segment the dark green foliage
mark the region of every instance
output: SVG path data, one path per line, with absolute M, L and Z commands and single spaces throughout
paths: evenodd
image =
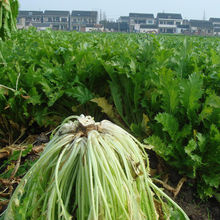
M 49 31 L 39 32 L 33 29 L 17 32 L 8 42 L 0 42 L 0 84 L 10 88 L 0 88 L 0 139 L 7 135 L 4 121 L 28 128 L 34 125 L 42 126 L 56 125 L 65 117 L 72 114 L 80 114 L 93 115 L 98 121 L 104 116 L 97 104 L 89 100 L 98 97 L 104 97 L 113 108 L 118 121 L 133 132 L 137 137 L 155 146 L 154 150 L 172 166 L 181 173 L 197 180 L 198 191 L 201 197 L 211 196 L 219 190 L 220 178 L 220 96 L 220 38 L 162 36 L 123 34 L 92 34 L 53 32 Z

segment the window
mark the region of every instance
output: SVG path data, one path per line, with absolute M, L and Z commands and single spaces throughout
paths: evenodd
M 173 25 L 174 23 L 174 21 L 167 21 L 168 26 L 169 25 Z
M 160 21 L 159 24 L 164 24 L 164 21 Z
M 176 25 L 180 25 L 181 23 L 180 22 L 176 22 Z
M 153 24 L 153 20 L 148 20 L 147 24 L 148 23 L 149 24 Z
M 61 18 L 61 22 L 67 22 L 67 18 Z
M 55 19 L 56 22 L 59 22 L 60 20 L 59 16 L 58 18 L 57 16 Z
M 53 25 L 53 29 L 55 30 L 59 30 L 59 25 Z
M 52 18 L 50 16 L 48 19 L 48 22 L 52 22 Z
M 32 17 L 26 17 L 26 21 L 32 21 Z

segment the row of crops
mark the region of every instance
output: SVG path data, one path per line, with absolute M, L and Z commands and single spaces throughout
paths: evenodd
M 130 131 L 139 139 L 150 145 L 154 146 L 153 150 L 182 175 L 185 175 L 196 180 L 197 192 L 202 199 L 218 194 L 220 182 L 220 38 L 214 38 L 169 36 L 156 36 L 132 34 L 76 33 L 54 32 L 49 31 L 41 32 L 32 29 L 20 31 L 14 35 L 6 42 L 0 41 L 0 148 L 11 143 L 25 131 L 25 133 L 35 133 L 42 129 L 48 129 L 55 126 L 63 120 L 66 116 L 83 114 L 94 116 L 97 121 L 107 117 L 117 124 Z

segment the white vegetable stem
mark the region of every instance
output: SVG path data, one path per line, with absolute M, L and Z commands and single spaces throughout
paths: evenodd
M 83 115 L 79 116 L 72 116 L 66 119 L 56 131 L 52 139 L 48 144 L 40 158 L 28 172 L 17 188 L 12 197 L 5 215 L 5 220 L 10 220 L 18 218 L 24 220 L 28 219 L 67 220 L 71 219 L 84 220 L 127 220 L 155 220 L 160 218 L 169 219 L 174 213 L 179 215 L 180 219 L 189 219 L 182 209 L 163 192 L 156 186 L 152 182 L 149 176 L 149 161 L 142 144 L 126 131 L 109 121 L 105 120 L 98 123 L 94 121 L 92 117 Z

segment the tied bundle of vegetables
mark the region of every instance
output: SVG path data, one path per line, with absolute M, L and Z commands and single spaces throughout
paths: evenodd
M 0 38 L 2 38 L 4 40 L 9 37 L 11 36 L 11 32 L 16 30 L 16 20 L 18 13 L 19 3 L 18 5 L 18 0 L 0 0 Z
M 150 220 L 163 219 L 189 219 L 181 208 L 168 197 L 163 191 L 153 184 L 149 176 L 149 162 L 143 145 L 137 141 L 134 137 L 124 130 L 111 122 L 106 120 L 97 123 L 89 116 L 82 116 L 72 116 L 66 119 L 61 126 L 57 129 L 55 134 L 48 144 L 40 158 L 28 172 L 18 186 L 12 197 L 5 214 L 5 219 L 10 220 L 23 219 L 21 220 L 34 219 L 43 219 L 52 220 L 57 219 L 100 220 L 119 219 L 123 220 L 127 219 L 138 220 L 146 219 Z M 71 121 L 74 117 L 76 121 Z

